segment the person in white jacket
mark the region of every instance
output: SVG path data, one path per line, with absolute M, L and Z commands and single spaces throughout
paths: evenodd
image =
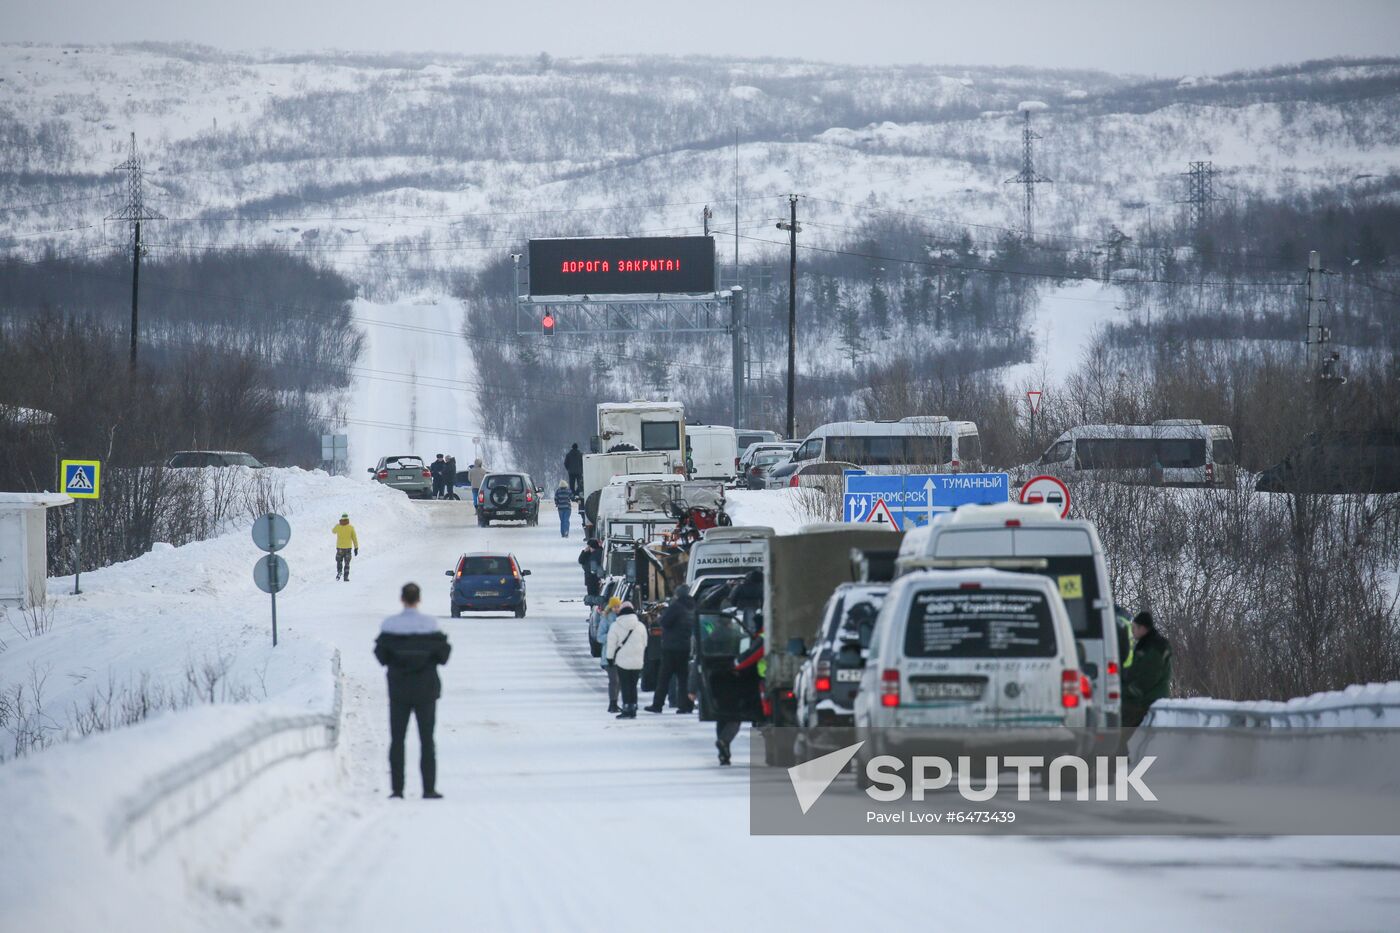
M 637 683 L 643 666 L 647 636 L 646 628 L 636 614 L 631 602 L 624 602 L 618 610 L 616 618 L 609 628 L 605 646 L 605 657 L 616 668 L 623 708 L 616 718 L 621 719 L 635 719 L 637 711 Z

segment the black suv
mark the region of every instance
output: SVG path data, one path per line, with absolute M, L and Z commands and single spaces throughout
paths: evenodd
M 794 693 L 798 731 L 794 749 L 801 760 L 842 747 L 855 739 L 846 737 L 845 728 L 854 729 L 853 705 L 865 664 L 861 652 L 868 644 L 880 607 L 889 588 L 888 584 L 846 583 L 838 586 L 828 601 L 812 643 L 791 646 L 802 648 L 807 656 L 795 680 Z
M 1400 432 L 1329 432 L 1310 435 L 1278 464 L 1261 473 L 1256 483 L 1257 491 L 1326 494 L 1379 494 L 1400 492 Z
M 530 476 L 524 473 L 489 473 L 484 478 L 478 491 L 475 503 L 479 527 L 488 527 L 493 520 L 523 520 L 528 525 L 537 525 L 541 487 L 536 486 Z

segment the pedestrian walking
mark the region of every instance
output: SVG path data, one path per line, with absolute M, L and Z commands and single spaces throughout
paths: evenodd
M 578 444 L 574 442 L 564 458 L 564 467 L 568 480 L 568 487 L 573 497 L 577 498 L 582 496 L 583 486 L 583 456 Z
M 687 714 L 693 712 L 687 688 L 690 653 L 695 605 L 687 585 L 681 583 L 659 621 L 661 630 L 659 672 L 652 704 L 646 708 L 648 712 L 661 713 L 673 679 L 676 684 L 676 713 Z
M 477 498 L 477 490 L 481 488 L 485 477 L 489 473 L 482 460 L 479 456 L 467 472 L 473 505 L 475 505 Z
M 590 538 L 578 557 L 578 562 L 583 570 L 585 578 L 586 592 L 588 596 L 597 596 L 601 593 L 602 574 L 603 570 L 602 563 L 603 551 L 601 543 L 595 538 Z
M 623 602 L 618 609 L 617 617 L 609 629 L 604 656 L 616 667 L 621 701 L 621 709 L 616 718 L 623 719 L 635 719 L 637 711 L 637 682 L 643 666 L 647 636 L 646 628 L 636 614 L 631 602 Z
M 390 746 L 391 798 L 402 798 L 404 788 L 405 742 L 410 715 L 416 721 L 420 747 L 420 771 L 424 799 L 441 799 L 435 783 L 436 769 L 434 737 L 435 708 L 442 689 L 437 667 L 448 662 L 451 646 L 435 618 L 418 610 L 422 592 L 416 583 L 406 583 L 401 590 L 402 612 L 385 619 L 375 645 L 375 657 L 386 669 L 390 711 Z
M 443 498 L 445 485 L 444 480 L 444 475 L 446 467 L 445 459 L 443 453 L 438 453 L 429 469 L 432 482 L 432 497 L 436 499 Z
M 336 540 L 336 579 L 348 582 L 352 555 L 358 556 L 358 540 L 356 530 L 350 522 L 348 513 L 342 513 L 338 522 L 332 530 Z
M 619 687 L 617 668 L 607 657 L 604 650 L 601 659 L 601 666 L 607 674 L 608 682 L 608 713 L 617 713 L 621 711 L 618 705 Z M 606 646 L 608 634 L 622 604 L 620 597 L 612 596 L 601 613 L 597 637 L 599 642 Z
M 444 478 L 445 484 L 445 498 L 452 500 L 460 500 L 460 496 L 455 491 L 457 484 L 457 463 L 454 455 L 448 454 L 445 460 Z
M 1172 650 L 1169 641 L 1157 631 L 1154 619 L 1150 611 L 1142 611 L 1135 616 L 1132 624 L 1134 639 L 1130 666 L 1124 667 L 1122 675 L 1123 697 L 1123 725 L 1128 728 L 1135 728 L 1141 725 L 1152 703 L 1169 696 L 1172 676 Z
M 559 516 L 561 532 L 561 537 L 567 538 L 569 534 L 572 509 L 572 499 L 567 482 L 561 480 L 554 495 L 554 502 Z

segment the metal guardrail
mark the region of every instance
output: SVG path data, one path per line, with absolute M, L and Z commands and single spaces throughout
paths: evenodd
M 1144 721 L 1143 726 L 1163 725 L 1153 720 L 1164 719 L 1168 713 L 1178 720 L 1192 719 L 1190 725 L 1202 727 L 1273 729 L 1277 730 L 1340 727 L 1357 727 L 1336 722 L 1337 714 L 1364 711 L 1370 712 L 1378 722 L 1384 718 L 1388 709 L 1400 709 L 1400 696 L 1387 696 L 1368 701 L 1347 699 L 1334 705 L 1323 703 L 1315 706 L 1275 709 L 1260 709 L 1256 704 L 1213 702 L 1208 707 L 1189 701 L 1159 701 L 1151 706 Z
M 283 762 L 334 749 L 339 739 L 342 705 L 342 682 L 339 650 L 331 658 L 334 687 L 331 712 L 280 716 L 257 722 L 197 755 L 147 780 L 136 793 L 122 800 L 109 819 L 107 832 L 109 851 L 124 850 L 130 860 L 146 860 L 174 836 L 210 814 L 234 793 L 263 773 Z

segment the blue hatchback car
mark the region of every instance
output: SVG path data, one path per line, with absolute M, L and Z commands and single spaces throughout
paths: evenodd
M 450 613 L 452 618 L 459 618 L 463 612 L 513 611 L 516 618 L 525 618 L 527 608 L 525 576 L 530 575 L 530 571 L 522 568 L 513 554 L 471 553 L 460 556 L 455 569 L 447 571 L 446 575 L 453 578 L 450 593 Z

